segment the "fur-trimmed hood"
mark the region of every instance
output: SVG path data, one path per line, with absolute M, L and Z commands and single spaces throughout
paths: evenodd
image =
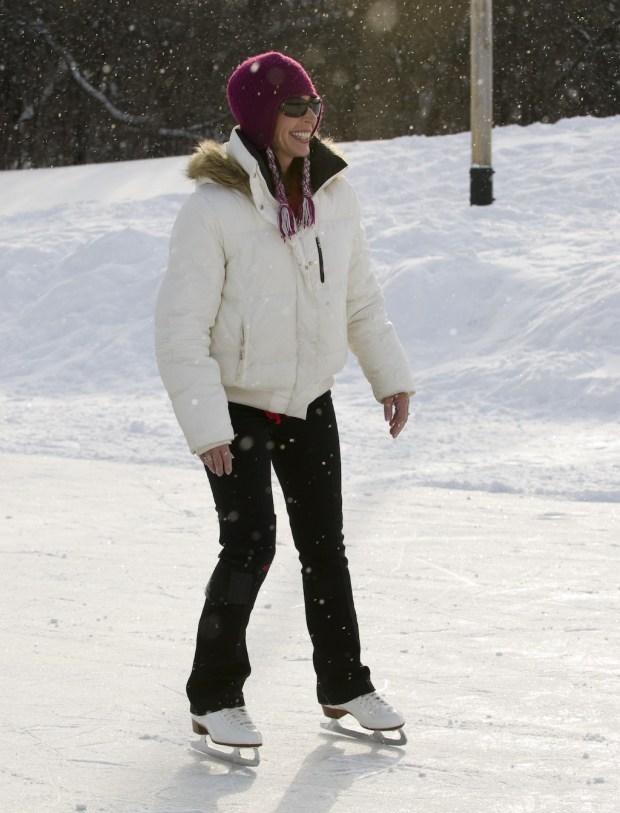
M 264 153 L 258 150 L 245 137 L 237 127 L 232 131 L 230 142 L 223 144 L 208 139 L 200 142 L 189 162 L 186 172 L 188 178 L 197 183 L 211 182 L 224 187 L 240 191 L 251 197 L 250 175 L 258 169 L 272 195 L 274 194 L 273 182 Z M 322 140 L 315 136 L 310 143 L 310 159 L 311 185 L 314 193 L 319 190 L 325 183 L 343 171 L 347 165 L 346 161 L 330 140 Z
M 186 175 L 191 181 L 198 182 L 208 180 L 222 186 L 239 190 L 250 196 L 250 185 L 248 173 L 244 169 L 235 159 L 228 155 L 226 146 L 212 140 L 203 140 L 198 145 L 187 166 Z

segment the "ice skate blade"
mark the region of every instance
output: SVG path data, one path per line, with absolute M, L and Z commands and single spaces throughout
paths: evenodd
M 367 742 L 392 746 L 404 746 L 407 742 L 407 738 L 403 728 L 381 731 L 383 730 L 366 730 L 362 731 L 344 726 L 334 718 L 326 722 L 321 722 L 321 727 L 325 730 L 337 734 Z
M 206 736 L 202 736 L 200 740 L 192 742 L 191 745 L 194 749 L 206 755 L 227 763 L 248 767 L 255 767 L 259 765 L 260 761 L 260 757 L 258 747 L 243 746 L 231 746 L 232 751 L 226 751 L 215 747 L 208 742 Z M 241 750 L 250 750 L 250 747 L 253 752 L 253 756 L 245 756 Z

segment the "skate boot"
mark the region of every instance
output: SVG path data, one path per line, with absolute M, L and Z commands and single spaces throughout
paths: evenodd
M 354 729 L 343 727 L 338 721 L 347 714 L 351 715 L 357 720 L 361 727 L 373 732 L 372 740 L 386 744 L 402 745 L 406 743 L 406 737 L 402 729 L 405 723 L 403 715 L 393 707 L 376 692 L 372 692 L 363 695 L 341 704 L 327 705 L 322 706 L 324 715 L 330 719 L 330 723 L 323 726 L 333 731 L 360 738 L 368 738 L 365 734 Z M 398 737 L 385 737 L 380 732 L 398 731 Z
M 192 743 L 193 747 L 202 752 L 219 759 L 241 765 L 252 766 L 258 765 L 259 761 L 258 747 L 262 746 L 262 736 L 252 721 L 245 706 L 221 709 L 220 710 L 200 715 L 191 710 L 192 725 L 193 731 L 202 736 L 198 742 Z M 234 750 L 226 751 L 210 746 L 207 737 L 216 745 L 227 746 Z M 253 749 L 253 756 L 242 755 L 241 748 Z

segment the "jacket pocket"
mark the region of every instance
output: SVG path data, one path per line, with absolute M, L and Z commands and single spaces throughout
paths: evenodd
M 243 323 L 241 325 L 241 331 L 238 361 L 236 379 L 236 383 L 241 385 L 245 384 L 247 374 L 247 370 L 249 346 L 249 340 L 250 328 L 249 324 Z

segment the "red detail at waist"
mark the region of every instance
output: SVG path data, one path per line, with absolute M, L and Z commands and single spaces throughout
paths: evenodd
M 282 416 L 278 413 L 275 413 L 265 410 L 264 413 L 268 419 L 274 421 L 277 425 L 281 424 L 282 420 Z

